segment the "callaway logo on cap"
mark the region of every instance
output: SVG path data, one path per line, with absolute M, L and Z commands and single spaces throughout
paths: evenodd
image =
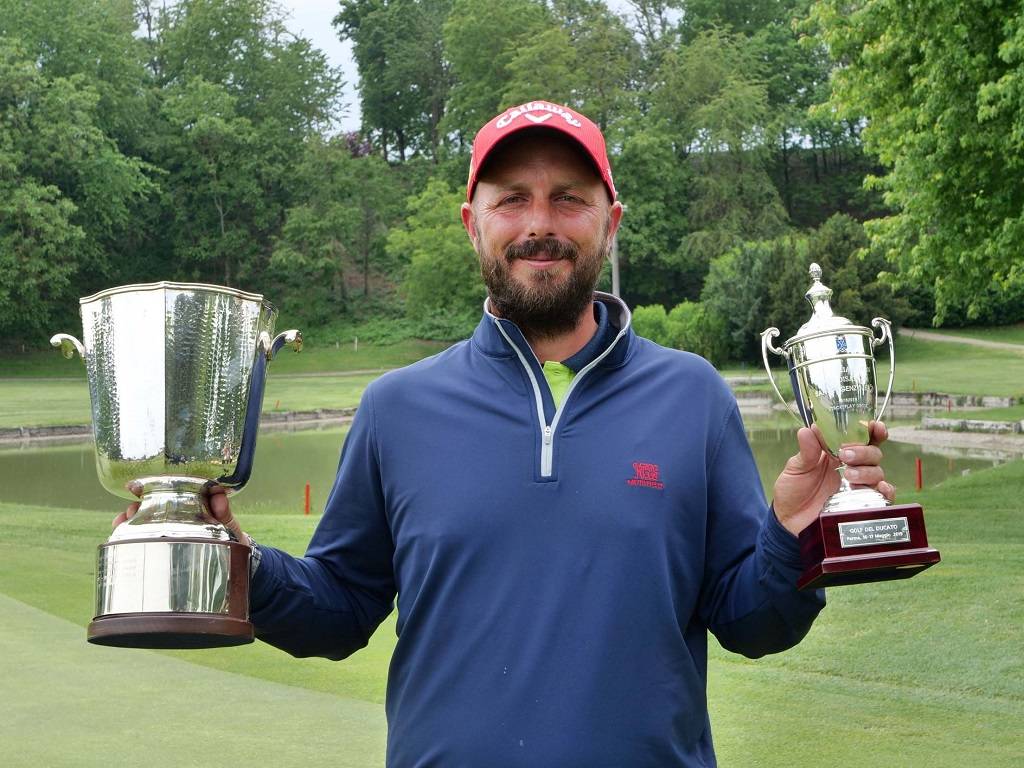
M 483 126 L 474 137 L 467 189 L 467 201 L 472 199 L 478 179 L 478 172 L 493 149 L 505 139 L 521 130 L 532 128 L 544 128 L 558 131 L 576 141 L 591 160 L 607 189 L 612 200 L 617 198 L 603 135 L 597 125 L 584 116 L 567 107 L 546 101 L 531 101 L 502 112 Z

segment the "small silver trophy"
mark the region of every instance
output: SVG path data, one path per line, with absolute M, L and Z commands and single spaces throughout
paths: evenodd
M 762 332 L 762 358 L 774 391 L 797 420 L 806 427 L 817 424 L 829 453 L 836 457 L 842 445 L 868 445 L 870 421 L 881 418 L 890 399 L 895 369 L 893 337 L 890 322 L 878 316 L 870 324 L 881 332 L 877 338 L 870 328 L 855 325 L 847 319 L 834 314 L 830 305 L 832 290 L 821 283 L 821 266 L 812 263 L 809 270 L 813 283 L 805 295 L 812 307 L 812 317 L 779 349 L 772 343 L 781 333 L 773 326 Z M 805 570 L 798 583 L 801 588 L 855 583 L 909 577 L 940 560 L 938 551 L 928 547 L 921 507 L 915 504 L 894 506 L 873 488 L 852 488 L 844 475 L 845 465 L 839 465 L 840 489 L 828 499 L 817 521 L 800 534 Z M 771 352 L 786 359 L 798 410 L 792 408 L 776 386 L 767 353 Z M 881 407 L 876 410 L 877 398 L 874 349 L 888 340 L 890 364 L 887 388 Z
M 250 477 L 268 363 L 284 344 L 301 349 L 301 334 L 293 329 L 273 336 L 277 311 L 259 295 L 213 285 L 162 282 L 112 288 L 80 300 L 84 343 L 64 333 L 50 339 L 70 359 L 76 350 L 85 362 L 90 391 L 98 476 L 103 486 L 115 496 L 142 503 L 136 515 L 118 526 L 98 551 L 95 617 L 88 627 L 88 640 L 94 644 L 152 648 L 195 648 L 243 644 L 253 640 L 248 597 L 250 547 L 212 517 L 201 500 L 205 488 L 218 483 L 230 494 L 240 491 Z

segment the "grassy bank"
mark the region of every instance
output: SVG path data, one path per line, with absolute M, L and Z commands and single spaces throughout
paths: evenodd
M 955 410 L 937 415 L 941 418 L 1004 421 L 1017 421 L 1024 420 L 1024 405 L 1016 405 L 1007 407 L 971 410 Z
M 1005 326 L 983 326 L 963 328 L 924 328 L 920 330 L 936 332 L 943 334 L 983 340 L 1020 344 L 1024 345 L 1024 322 Z
M 1024 393 L 1024 355 L 1013 351 L 947 343 L 929 342 L 903 336 L 896 338 L 896 374 L 894 387 L 898 391 L 938 392 L 954 394 L 978 394 L 1002 396 L 1018 396 Z M 878 348 L 876 354 L 879 361 L 879 388 L 884 387 L 888 369 L 888 349 Z
M 271 366 L 264 402 L 265 411 L 281 411 L 341 408 L 357 405 L 363 389 L 381 370 L 411 363 L 446 347 L 438 342 L 408 341 L 388 346 L 332 347 L 307 346 L 300 355 L 284 350 Z M 908 391 L 1017 396 L 1024 394 L 1024 355 L 1002 350 L 900 338 L 896 342 L 896 391 Z M 66 361 L 55 351 L 42 358 L 33 353 L 23 359 L 7 358 L 0 362 L 0 427 L 41 426 L 89 423 L 89 398 L 80 360 Z M 725 376 L 757 376 L 764 373 L 759 366 L 731 366 L 721 369 Z M 878 386 L 883 391 L 888 376 L 888 351 L 878 349 Z M 782 366 L 774 369 L 781 390 L 786 394 L 790 386 Z M 742 386 L 743 390 L 771 393 L 768 383 Z
M 1020 764 L 1019 724 L 1024 716 L 1024 664 L 1020 652 L 1020 628 L 1024 623 L 1024 552 L 1018 489 L 1024 484 L 1024 461 L 954 480 L 918 497 L 926 508 L 930 539 L 943 553 L 943 563 L 909 581 L 831 589 L 828 606 L 803 644 L 782 655 L 751 662 L 712 647 L 710 665 L 710 707 L 722 766 L 778 766 L 833 765 L 851 768 L 886 765 L 1006 768 Z M 108 532 L 110 513 L 0 505 L 0 650 L 13 664 L 0 705 L 0 747 L 12 765 L 66 764 L 99 765 L 145 761 L 149 765 L 222 764 L 202 750 L 215 748 L 219 756 L 270 758 L 277 766 L 381 765 L 384 729 L 381 703 L 394 634 L 393 617 L 376 634 L 368 648 L 342 663 L 295 659 L 261 644 L 235 649 L 166 653 L 96 649 L 85 645 L 83 629 L 91 614 L 94 548 Z M 294 552 L 301 552 L 317 519 L 270 509 L 259 513 L 242 508 L 246 526 L 256 537 Z
M 288 411 L 343 408 L 357 405 L 365 386 L 382 371 L 409 364 L 447 348 L 445 343 L 418 340 L 410 340 L 386 346 L 360 345 L 357 350 L 352 345 L 320 347 L 307 345 L 299 355 L 284 349 L 271 365 L 264 397 L 264 411 Z M 0 359 L 0 427 L 19 427 L 87 424 L 91 421 L 89 395 L 82 363 L 79 359 L 66 360 L 55 350 L 51 352 L 30 352 Z
M 925 341 L 907 336 L 899 336 L 895 343 L 896 370 L 894 389 L 901 392 L 937 392 L 953 394 L 1008 396 L 1024 396 L 1024 354 L 1009 350 L 995 349 L 950 343 Z M 883 395 L 889 372 L 889 355 L 888 344 L 875 349 L 879 395 Z M 764 374 L 762 366 L 729 364 L 719 369 L 723 376 L 756 376 Z M 790 385 L 784 362 L 780 359 L 770 356 L 776 381 L 782 393 L 788 394 Z M 767 383 L 744 385 L 737 391 L 772 391 Z
M 91 415 L 88 387 L 84 379 L 76 380 L 61 379 L 34 381 L 15 379 L 0 381 L 0 427 L 52 426 L 57 425 L 86 425 L 90 423 Z M 277 375 L 272 373 L 268 378 L 263 404 L 264 412 L 301 411 L 324 408 L 333 409 L 357 406 L 365 386 L 379 373 L 330 375 Z
M 423 340 L 407 340 L 385 345 L 347 343 L 343 345 L 318 344 L 315 337 L 307 335 L 303 351 L 297 355 L 286 348 L 275 358 L 271 370 L 278 375 L 320 373 L 342 373 L 356 371 L 379 370 L 403 366 L 447 348 L 448 343 Z M 85 368 L 77 357 L 66 361 L 57 349 L 27 351 L 23 353 L 8 353 L 0 356 L 0 380 L 15 378 L 62 378 L 85 379 Z

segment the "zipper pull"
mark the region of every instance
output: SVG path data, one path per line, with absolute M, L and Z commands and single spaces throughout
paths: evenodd
M 552 430 L 551 426 L 545 426 L 544 430 L 544 434 L 543 441 L 545 445 L 550 445 L 552 441 Z

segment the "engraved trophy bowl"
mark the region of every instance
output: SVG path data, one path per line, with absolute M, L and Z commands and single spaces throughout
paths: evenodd
M 250 478 L 268 363 L 284 344 L 301 349 L 301 334 L 293 329 L 273 336 L 277 312 L 261 295 L 213 285 L 160 282 L 112 288 L 79 300 L 84 340 L 58 333 L 50 341 L 70 359 L 76 350 L 85 362 L 90 392 L 98 476 L 103 487 L 116 496 L 141 503 L 137 514 L 119 525 L 98 551 L 95 617 L 88 627 L 88 640 L 95 644 L 153 648 L 193 648 L 244 644 L 254 639 L 248 616 L 249 546 L 211 516 L 202 500 L 205 489 L 217 483 L 231 495 L 241 490 Z
M 891 395 L 895 369 L 893 333 L 888 319 L 874 317 L 869 328 L 853 324 L 850 320 L 834 314 L 829 302 L 833 291 L 821 283 L 821 266 L 811 263 L 809 271 L 813 283 L 805 295 L 812 308 L 812 317 L 779 349 L 772 343 L 781 333 L 773 326 L 762 332 L 762 359 L 775 393 L 800 424 L 809 427 L 817 424 L 826 448 L 836 459 L 842 446 L 869 444 L 870 422 L 882 417 Z M 799 583 L 800 588 L 909 577 L 938 561 L 940 553 L 928 547 L 920 505 L 894 506 L 874 488 L 852 488 L 844 475 L 845 465 L 839 464 L 840 489 L 828 499 L 817 522 L 800 534 L 806 569 Z M 790 406 L 775 384 L 769 359 L 769 352 L 786 359 L 797 409 Z M 886 394 L 878 408 L 874 349 L 888 341 L 890 362 Z M 872 329 L 880 330 L 876 338 Z

